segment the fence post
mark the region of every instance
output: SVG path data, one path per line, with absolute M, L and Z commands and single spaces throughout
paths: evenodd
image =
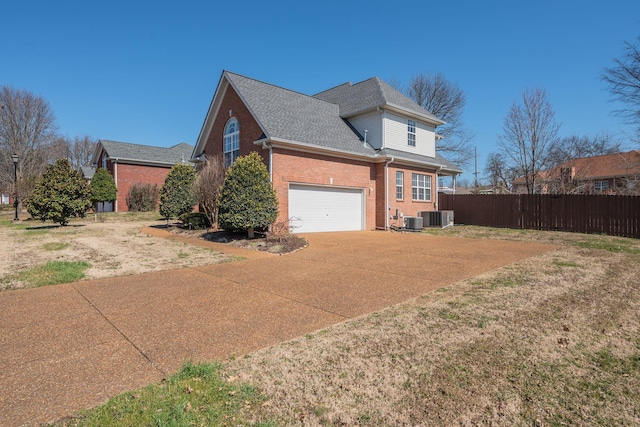
M 522 198 L 522 194 L 518 194 L 518 201 L 520 216 L 520 228 L 523 229 L 524 229 L 524 208 Z

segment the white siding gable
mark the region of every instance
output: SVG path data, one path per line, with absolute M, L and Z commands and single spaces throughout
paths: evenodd
M 368 144 L 372 146 L 374 149 L 378 149 L 382 148 L 383 142 L 382 117 L 382 113 L 377 111 L 375 112 L 349 118 L 349 122 L 364 138 L 365 134 L 364 130 L 367 130 L 367 134 L 366 139 Z
M 385 112 L 383 116 L 384 142 L 384 147 L 431 157 L 435 157 L 435 128 L 432 126 L 414 119 L 416 126 L 416 143 L 415 147 L 408 145 L 408 118 L 391 113 Z

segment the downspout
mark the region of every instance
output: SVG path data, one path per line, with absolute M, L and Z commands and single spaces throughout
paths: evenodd
M 388 173 L 388 166 L 396 159 L 392 156 L 391 159 L 385 162 L 385 202 L 386 206 L 385 213 L 385 230 L 389 230 L 389 211 L 390 207 L 389 200 L 389 193 L 388 184 L 389 180 Z M 376 109 L 381 115 L 382 119 L 382 139 L 381 148 L 385 148 L 386 135 L 385 122 L 385 111 L 378 106 Z
M 116 189 L 118 189 L 118 185 L 117 166 L 117 160 L 119 159 L 115 159 L 113 160 L 114 168 L 114 180 L 116 185 Z M 118 197 L 116 197 L 114 211 L 116 212 L 120 211 L 118 209 Z
M 268 148 L 269 150 L 269 163 L 268 167 L 270 180 L 271 183 L 273 188 L 273 169 L 272 165 L 273 159 L 273 153 L 272 144 L 267 144 L 266 141 L 262 141 L 262 148 L 264 149 Z M 272 224 L 269 224 L 268 228 L 268 232 L 271 233 L 272 231 Z
M 439 210 L 439 198 L 438 193 L 439 195 L 438 189 L 439 177 L 438 172 L 444 167 L 440 166 L 436 171 L 435 176 L 436 180 L 435 189 L 435 197 L 434 210 L 437 211 Z
M 262 148 L 265 149 L 269 148 L 269 163 L 268 167 L 269 171 L 270 181 L 273 182 L 273 171 L 272 167 L 273 153 L 272 146 L 271 144 L 267 144 L 265 140 L 262 143 Z
M 385 163 L 385 199 L 386 203 L 385 216 L 385 230 L 389 230 L 389 210 L 390 208 L 389 204 L 389 200 L 388 181 L 389 183 L 388 174 L 388 167 L 395 159 L 393 156 L 391 159 L 386 162 Z

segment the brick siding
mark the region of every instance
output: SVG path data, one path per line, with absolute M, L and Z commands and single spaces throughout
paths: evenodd
M 253 142 L 259 139 L 263 134 L 262 130 L 251 113 L 237 94 L 233 88 L 229 86 L 222 101 L 217 115 L 214 121 L 211 131 L 205 144 L 204 153 L 208 156 L 218 155 L 223 156 L 223 141 L 224 129 L 229 119 L 234 116 L 238 121 L 240 133 L 240 156 L 247 155 L 254 151 L 258 152 L 262 157 L 266 165 L 268 162 L 268 151 L 255 146 Z M 194 153 L 197 155 L 201 153 Z
M 388 170 L 389 178 L 388 176 L 389 212 L 389 216 L 396 216 L 396 208 L 401 216 L 417 216 L 419 211 L 434 211 L 437 198 L 436 185 L 436 177 L 435 172 L 421 168 L 406 166 L 401 166 L 390 163 Z M 417 173 L 431 176 L 431 201 L 420 201 L 412 200 L 412 173 Z M 396 171 L 404 171 L 404 196 L 401 201 L 396 198 Z M 402 218 L 398 217 L 398 220 L 390 219 L 389 225 L 403 226 Z
M 373 229 L 377 226 L 375 214 L 376 210 L 376 165 L 368 162 L 321 155 L 277 148 L 273 148 L 273 184 L 279 199 L 279 214 L 278 221 L 288 222 L 288 193 L 289 183 L 298 183 L 345 187 L 361 188 L 365 190 L 365 212 L 366 216 L 365 229 Z
M 117 202 L 114 206 L 114 211 L 121 212 L 127 212 L 128 208 L 126 198 L 131 187 L 135 184 L 146 184 L 157 185 L 160 190 L 172 166 L 157 166 L 133 164 L 117 162 L 117 166 L 111 159 L 107 163 L 107 169 L 114 178 L 116 182 L 117 192 Z M 98 168 L 102 168 L 102 155 L 104 150 L 102 150 L 98 158 L 99 159 Z
M 285 149 L 277 147 L 273 149 L 273 185 L 279 200 L 279 215 L 277 221 L 288 222 L 288 195 L 289 183 L 295 183 L 358 188 L 364 189 L 365 197 L 365 229 L 385 228 L 386 222 L 385 171 L 384 161 L 376 163 Z M 416 216 L 418 211 L 434 210 L 436 195 L 436 180 L 435 173 L 421 168 L 401 167 L 392 163 L 389 167 L 388 189 L 390 209 L 389 214 L 395 214 L 396 208 L 406 216 Z M 230 85 L 221 103 L 204 148 L 206 156 L 223 155 L 223 134 L 226 123 L 232 116 L 238 120 L 240 129 L 240 155 L 243 156 L 255 151 L 259 153 L 267 166 L 269 161 L 269 151 L 252 143 L 261 138 L 263 132 L 251 113 Z M 432 199 L 428 202 L 411 201 L 411 172 L 427 174 L 432 175 Z M 405 197 L 403 201 L 396 201 L 395 170 L 404 170 Z
M 127 164 L 123 163 L 117 163 L 117 212 L 127 212 L 128 208 L 126 200 L 129 190 L 134 184 L 141 183 L 147 183 L 152 185 L 156 184 L 159 190 L 164 183 L 165 179 L 171 168 L 169 167 L 151 166 Z

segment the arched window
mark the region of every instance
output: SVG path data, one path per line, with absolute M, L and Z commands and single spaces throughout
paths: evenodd
M 102 159 L 102 168 L 107 169 L 107 154 L 103 152 Z
M 231 166 L 239 155 L 239 125 L 237 119 L 231 117 L 225 126 L 223 142 L 224 140 L 224 163 L 226 167 Z

